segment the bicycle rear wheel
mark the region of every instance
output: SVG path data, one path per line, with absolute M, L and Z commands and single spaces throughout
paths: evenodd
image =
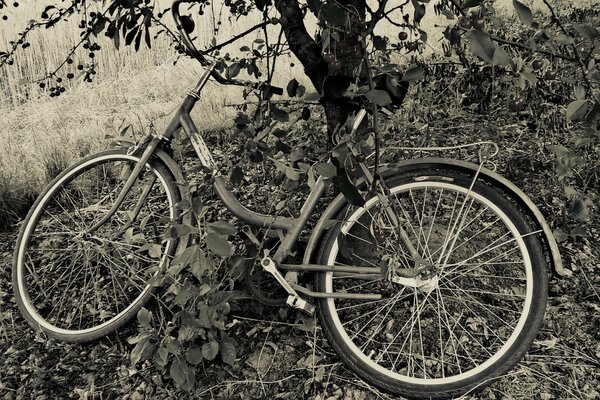
M 361 275 L 322 273 L 317 276 L 317 289 L 322 292 L 344 291 L 382 294 L 381 300 L 365 302 L 347 299 L 320 299 L 319 304 L 323 329 L 332 346 L 349 367 L 364 379 L 386 390 L 409 397 L 430 398 L 446 398 L 484 387 L 516 364 L 529 348 L 543 320 L 547 291 L 547 276 L 544 256 L 539 239 L 522 212 L 506 194 L 486 183 L 450 170 L 423 170 L 391 178 L 386 182 L 391 192 L 387 199 L 422 260 L 434 267 L 435 274 L 423 281 L 397 279 L 392 271 L 416 266 L 392 221 L 377 196 L 370 198 L 363 207 L 349 207 L 341 211 L 337 219 L 343 222 L 326 237 L 320 253 L 320 264 L 383 267 L 389 274 Z
M 147 164 L 117 211 L 93 233 L 86 234 L 110 209 L 139 158 L 120 150 L 112 150 L 93 155 L 80 161 L 60 174 L 40 195 L 23 223 L 16 246 L 13 269 L 13 288 L 20 311 L 34 329 L 40 329 L 50 336 L 69 342 L 83 342 L 93 340 L 114 331 L 133 317 L 152 295 L 153 288 L 147 281 L 157 273 L 176 252 L 177 239 L 163 238 L 164 231 L 179 218 L 175 205 L 181 198 L 172 175 L 164 165 L 154 160 Z

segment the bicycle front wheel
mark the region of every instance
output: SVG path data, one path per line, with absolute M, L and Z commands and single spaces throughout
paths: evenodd
M 484 182 L 451 170 L 424 170 L 387 179 L 389 205 L 382 205 L 381 198 L 374 195 L 363 207 L 348 207 L 336 218 L 342 222 L 326 239 L 320 254 L 320 264 L 380 267 L 387 273 L 361 275 L 330 272 L 317 275 L 317 289 L 322 292 L 357 292 L 382 294 L 380 300 L 364 302 L 348 299 L 320 299 L 320 314 L 324 333 L 341 358 L 362 378 L 386 390 L 409 397 L 430 398 L 446 398 L 484 387 L 514 366 L 529 348 L 543 320 L 547 290 L 545 260 L 537 232 L 530 226 L 525 215 L 506 194 Z M 390 208 L 423 262 L 431 266 L 433 273 L 422 279 L 404 279 L 394 273 L 416 266 L 400 234 Z
M 108 220 L 92 233 L 86 232 L 108 213 L 139 158 L 120 150 L 112 150 L 90 156 L 64 171 L 39 196 L 24 222 L 16 245 L 13 269 L 13 286 L 17 303 L 23 315 L 34 329 L 40 329 L 50 336 L 69 342 L 83 342 L 93 340 L 113 331 L 132 318 L 151 296 L 153 287 L 148 282 L 175 253 L 178 240 L 162 236 L 166 229 L 179 218 L 175 205 L 180 199 L 180 194 L 168 169 L 160 163 L 153 161 L 147 164 L 119 208 Z

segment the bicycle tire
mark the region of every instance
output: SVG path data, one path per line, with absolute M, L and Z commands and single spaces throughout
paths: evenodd
M 174 254 L 178 243 L 176 238 L 162 238 L 163 231 L 181 218 L 175 204 L 182 199 L 172 174 L 159 160 L 151 160 L 143 170 L 117 212 L 91 235 L 84 237 L 83 233 L 101 218 L 110 207 L 139 158 L 122 150 L 110 150 L 89 156 L 66 169 L 47 186 L 35 202 L 22 225 L 15 249 L 12 278 L 15 297 L 20 311 L 30 325 L 61 341 L 76 343 L 92 341 L 114 331 L 133 318 L 142 306 L 148 302 L 155 288 L 147 281 L 157 274 Z
M 380 274 L 374 278 L 350 276 L 330 272 L 316 274 L 316 290 L 323 292 L 339 291 L 381 293 L 380 301 L 364 302 L 329 298 L 318 300 L 321 325 L 329 342 L 343 361 L 360 377 L 383 390 L 412 398 L 447 398 L 482 389 L 516 365 L 531 345 L 543 320 L 547 294 L 547 275 L 544 253 L 537 233 L 530 225 L 525 215 L 507 194 L 480 179 L 473 183 L 473 177 L 448 169 L 434 169 L 430 167 L 385 179 L 391 194 L 388 198 L 395 205 L 412 243 L 425 260 L 436 266 L 437 272 L 430 282 L 434 286 L 424 290 L 385 280 Z M 382 210 L 380 198 L 373 196 L 361 207 L 346 206 L 336 218 L 340 223 L 326 236 L 320 249 L 319 263 L 330 265 L 342 264 L 380 266 L 384 263 L 388 269 L 414 266 L 414 260 L 407 256 L 405 246 L 394 232 L 392 221 Z

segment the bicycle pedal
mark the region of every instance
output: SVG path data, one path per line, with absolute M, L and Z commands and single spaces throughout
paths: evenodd
M 289 295 L 286 302 L 290 307 L 297 309 L 311 316 L 313 316 L 315 312 L 315 306 L 309 303 L 298 296 Z

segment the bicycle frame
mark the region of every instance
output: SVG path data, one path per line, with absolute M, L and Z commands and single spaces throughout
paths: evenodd
M 126 196 L 145 166 L 156 152 L 162 142 L 170 141 L 178 130 L 182 129 L 189 138 L 196 153 L 203 166 L 212 173 L 214 180 L 213 186 L 222 202 L 229 211 L 241 220 L 253 226 L 281 230 L 287 232 L 275 254 L 271 258 L 277 268 L 287 271 L 286 280 L 296 285 L 298 271 L 334 271 L 340 273 L 363 273 L 372 275 L 381 273 L 380 269 L 375 267 L 333 266 L 306 264 L 297 265 L 289 264 L 281 264 L 286 257 L 292 254 L 293 247 L 328 185 L 327 181 L 320 177 L 302 207 L 298 218 L 291 218 L 262 214 L 252 211 L 240 203 L 232 192 L 228 189 L 224 178 L 220 173 L 208 148 L 191 117 L 190 113 L 199 98 L 202 90 L 208 81 L 217 63 L 213 63 L 204 73 L 195 87 L 189 91 L 183 102 L 175 112 L 162 135 L 150 134 L 143 139 L 129 153 L 143 151 L 139 161 L 128 178 L 114 204 L 103 218 L 85 233 L 90 235 L 112 217 L 121 205 Z M 323 294 L 310 291 L 302 287 L 301 292 L 314 297 L 339 297 L 369 300 L 378 299 L 380 295 L 339 293 Z M 367 113 L 360 113 L 354 125 L 357 127 Z M 272 273 L 277 276 L 281 277 L 278 272 Z M 142 203 L 145 199 L 141 198 L 138 202 Z M 285 286 L 287 282 L 279 281 Z

